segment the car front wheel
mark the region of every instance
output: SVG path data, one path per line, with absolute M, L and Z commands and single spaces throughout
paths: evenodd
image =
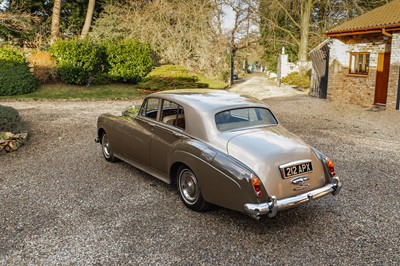
M 184 166 L 179 169 L 178 174 L 178 188 L 182 200 L 187 207 L 195 211 L 204 211 L 208 209 L 210 205 L 207 201 L 204 200 L 202 195 L 198 181 L 194 173 L 190 169 Z
M 110 162 L 114 162 L 118 160 L 117 159 L 114 155 L 110 146 L 109 140 L 108 136 L 106 132 L 104 132 L 102 136 L 102 142 L 101 140 L 102 148 L 102 152 L 105 159 Z

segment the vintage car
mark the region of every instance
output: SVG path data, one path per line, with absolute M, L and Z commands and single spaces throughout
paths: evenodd
M 99 116 L 97 124 L 98 129 L 96 141 L 101 143 L 103 156 L 108 161 L 113 162 L 120 159 L 154 176 L 167 183 L 176 185 L 183 203 L 193 211 L 203 211 L 213 204 L 245 213 L 257 219 L 263 216 L 274 217 L 277 212 L 330 194 L 337 195 L 342 185 L 335 172 L 334 163 L 327 157 L 281 126 L 277 119 L 265 103 L 254 98 L 224 91 L 200 89 L 202 90 L 176 90 L 153 93 L 145 98 L 140 108 L 131 107 L 120 116 L 105 114 Z

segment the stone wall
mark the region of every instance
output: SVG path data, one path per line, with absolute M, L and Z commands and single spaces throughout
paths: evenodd
M 398 100 L 399 95 L 399 86 L 400 64 L 400 32 L 396 32 L 392 34 L 392 38 L 391 55 L 390 61 L 391 67 L 390 65 L 389 79 L 388 88 L 387 105 L 387 109 L 394 110 L 396 109 L 396 104 Z M 397 106 L 397 110 L 399 110 L 399 106 Z
M 367 35 L 346 36 L 339 39 L 333 39 L 330 45 L 329 71 L 328 78 L 328 89 L 327 96 L 328 100 L 344 103 L 348 103 L 360 105 L 365 107 L 372 106 L 374 102 L 376 76 L 376 72 L 378 60 L 378 52 L 391 52 L 391 42 L 390 38 L 384 38 L 384 35 L 380 34 L 371 34 Z M 366 52 L 370 53 L 370 59 L 368 75 L 359 75 L 349 74 L 350 52 Z

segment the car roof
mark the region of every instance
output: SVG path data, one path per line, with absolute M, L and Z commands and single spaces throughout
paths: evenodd
M 254 106 L 267 107 L 265 103 L 253 97 L 230 92 L 225 90 L 199 89 L 181 89 L 177 90 L 173 90 L 165 91 L 154 93 L 147 97 L 159 97 L 164 99 L 169 100 L 186 107 L 192 108 L 200 112 L 206 111 L 207 112 L 216 113 L 219 111 L 243 107 Z
M 186 133 L 191 136 L 209 143 L 215 141 L 220 133 L 217 129 L 215 123 L 215 114 L 224 111 L 232 109 L 248 107 L 255 107 L 268 108 L 266 104 L 254 97 L 242 95 L 223 90 L 197 89 L 181 89 L 177 90 L 173 90 L 158 92 L 148 95 L 147 98 L 155 97 L 174 102 L 182 106 L 184 110 L 185 116 L 187 118 L 185 130 Z

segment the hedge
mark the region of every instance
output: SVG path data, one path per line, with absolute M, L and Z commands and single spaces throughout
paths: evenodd
M 60 79 L 68 83 L 77 84 L 85 84 L 89 85 L 91 83 L 102 79 L 102 75 L 106 70 L 108 65 L 107 65 L 105 49 L 103 46 L 99 45 L 88 39 L 82 40 L 77 39 L 69 40 L 64 40 L 60 39 L 54 43 L 50 49 L 51 52 L 56 59 L 58 64 L 58 72 Z
M 108 75 L 112 80 L 117 81 L 130 82 L 137 83 L 151 71 L 154 64 L 153 53 L 149 45 L 134 40 L 126 39 L 117 41 L 109 40 L 102 43 L 106 48 L 107 56 L 107 60 L 110 67 L 108 71 Z
M 11 48 L 0 48 L 0 96 L 4 96 L 25 94 L 36 90 L 37 85 L 35 80 L 30 71 L 25 59 L 24 55 L 20 52 Z

